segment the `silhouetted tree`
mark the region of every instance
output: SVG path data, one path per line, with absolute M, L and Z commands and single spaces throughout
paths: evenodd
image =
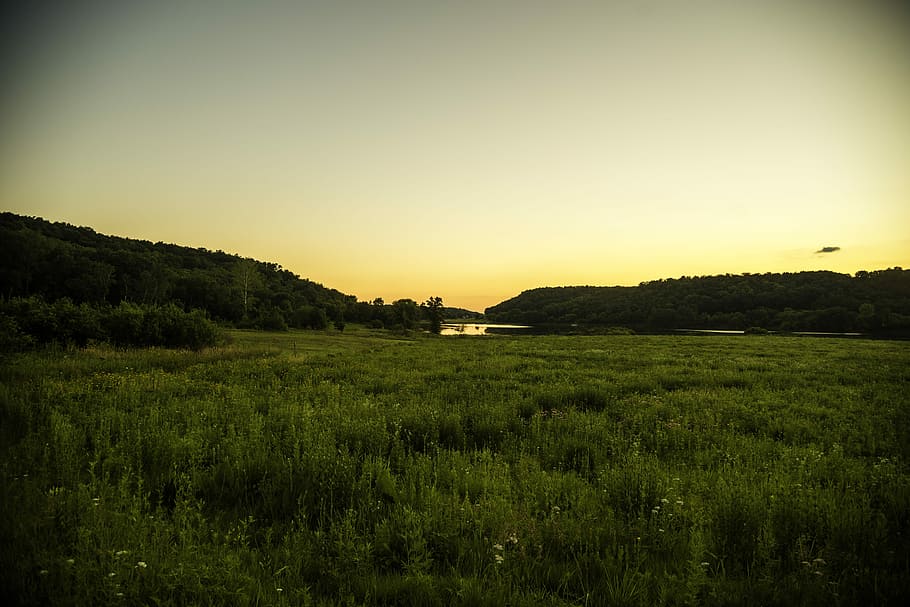
M 443 317 L 443 300 L 439 297 L 430 297 L 422 306 L 426 316 L 429 321 L 430 329 L 430 333 L 438 334 L 441 332 Z
M 414 328 L 419 314 L 419 308 L 417 303 L 411 299 L 400 299 L 393 302 L 392 307 L 392 313 L 395 324 L 406 330 Z

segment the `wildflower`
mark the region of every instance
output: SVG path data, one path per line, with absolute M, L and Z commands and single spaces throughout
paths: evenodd
M 555 505 L 553 506 L 552 507 L 552 512 L 555 514 L 559 514 L 561 510 L 559 506 Z
M 97 507 L 100 503 L 100 497 L 93 497 L 92 500 L 93 506 Z
M 662 533 L 666 531 L 662 528 L 659 528 L 658 531 Z
M 120 550 L 116 552 L 115 551 L 115 556 L 119 557 L 125 555 L 129 554 L 129 551 L 127 550 Z
M 111 578 L 116 577 L 117 574 L 114 572 L 112 572 L 108 574 L 108 577 Z
M 494 557 L 496 563 L 498 564 L 502 564 L 504 561 L 504 557 L 500 554 L 496 554 Z
M 39 575 L 44 576 L 49 574 L 48 570 L 44 569 L 43 569 L 39 571 Z
M 700 563 L 700 566 L 705 567 L 707 567 L 711 564 L 708 562 L 704 561 Z
M 115 596 L 119 597 L 123 597 L 124 595 L 124 593 L 122 592 L 119 592 L 115 593 Z
M 502 551 L 504 548 L 502 544 L 494 544 L 493 549 L 498 551 Z
M 659 513 L 659 508 L 656 507 L 651 510 L 652 514 L 656 514 L 655 515 Z
M 514 533 L 511 533 L 507 539 L 508 542 L 513 544 L 518 544 L 519 542 L 518 538 L 517 537 Z
M 137 564 L 137 568 L 143 569 L 147 568 L 147 563 L 143 561 L 138 561 Z
M 666 498 L 663 498 L 660 500 L 662 504 L 668 504 L 669 502 L 670 501 Z
M 283 588 L 279 587 L 276 587 L 276 591 L 279 593 L 283 592 Z
M 70 559 L 66 559 L 66 563 L 71 566 L 75 564 L 75 560 L 71 558 Z
M 678 506 L 683 506 L 684 502 L 682 500 L 678 500 L 674 503 Z

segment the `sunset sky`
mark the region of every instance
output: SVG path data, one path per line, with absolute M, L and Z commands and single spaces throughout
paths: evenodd
M 102 233 L 222 250 L 277 263 L 300 275 L 365 300 L 441 296 L 446 304 L 480 310 L 533 287 L 563 285 L 614 285 L 682 275 L 827 269 L 844 272 L 910 265 L 910 16 L 895 2 L 781 1 L 498 2 L 329 0 L 322 2 L 66 2 L 61 9 L 3 11 L 0 75 L 0 209 L 90 227 Z

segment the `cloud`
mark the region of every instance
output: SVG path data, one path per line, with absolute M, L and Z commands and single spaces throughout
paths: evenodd
M 829 253 L 838 252 L 841 248 L 838 246 L 825 246 L 819 250 L 815 251 L 816 254 Z

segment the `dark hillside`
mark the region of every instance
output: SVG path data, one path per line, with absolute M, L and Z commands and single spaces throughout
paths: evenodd
M 90 228 L 3 212 L 0 216 L 0 296 L 7 298 L 36 296 L 50 302 L 65 298 L 77 303 L 117 305 L 122 302 L 155 305 L 175 304 L 182 309 L 204 309 L 213 319 L 241 326 L 256 326 L 275 329 L 290 326 L 320 328 L 357 299 L 298 276 L 276 264 L 248 259 L 224 252 L 99 234 Z
M 571 324 L 627 327 L 640 331 L 663 331 L 681 328 L 742 329 L 757 327 L 779 331 L 859 332 L 892 336 L 910 336 L 910 271 L 897 268 L 869 272 L 862 271 L 853 276 L 825 271 L 684 277 L 642 283 L 636 287 L 549 287 L 530 290 L 486 310 L 486 316 L 493 321 L 535 324 Z

